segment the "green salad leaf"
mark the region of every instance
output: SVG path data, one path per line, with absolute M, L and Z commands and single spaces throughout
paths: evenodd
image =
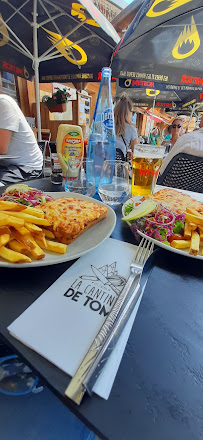
M 180 220 L 176 220 L 175 224 L 173 228 L 173 232 L 176 233 L 180 234 L 182 230 L 183 228 L 184 230 L 184 223 Z
M 131 202 L 126 205 L 125 206 L 125 213 L 128 214 L 133 210 L 133 203 Z

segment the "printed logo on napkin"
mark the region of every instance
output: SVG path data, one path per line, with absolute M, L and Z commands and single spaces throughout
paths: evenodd
M 117 298 L 124 286 L 126 282 L 126 278 L 120 275 L 118 275 L 118 271 L 116 269 L 117 262 L 113 262 L 112 264 L 107 264 L 103 266 L 98 268 L 92 265 L 91 266 L 92 275 L 82 275 L 77 278 L 65 292 L 64 296 L 76 302 L 82 303 L 84 307 L 88 307 L 91 310 L 100 314 L 106 317 L 111 309 Z
M 123 287 L 130 272 L 130 263 L 134 255 L 135 249 L 134 245 L 109 238 L 99 246 L 79 259 L 56 280 L 37 300 L 8 327 L 9 333 L 47 359 L 69 375 L 73 376 L 110 311 Z M 127 336 L 118 341 L 120 349 L 114 350 L 94 387 L 94 392 L 107 399 L 127 341 Z

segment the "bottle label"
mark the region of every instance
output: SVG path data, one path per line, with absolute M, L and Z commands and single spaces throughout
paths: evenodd
M 112 109 L 108 108 L 104 110 L 105 111 L 101 113 L 101 121 L 105 128 L 110 129 L 114 128 L 113 127 L 113 114 Z
M 62 170 L 59 162 L 57 153 L 52 153 L 51 156 L 51 160 L 52 172 L 62 172 Z
M 79 132 L 74 131 L 70 131 L 64 136 L 62 144 L 62 153 L 63 159 L 67 165 L 69 157 L 73 157 L 77 159 L 82 159 L 83 147 L 83 141 L 81 136 Z

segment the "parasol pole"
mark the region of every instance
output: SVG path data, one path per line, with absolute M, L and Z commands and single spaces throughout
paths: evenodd
M 194 103 L 193 106 L 192 106 L 190 115 L 188 123 L 187 130 L 189 129 L 190 123 L 192 119 L 192 117 L 196 107 Z
M 150 135 L 152 123 L 154 111 L 156 99 L 157 90 L 155 90 L 154 100 L 153 103 L 151 117 L 149 127 L 149 131 L 147 141 L 148 144 L 149 142 Z
M 34 57 L 34 61 L 35 81 L 35 85 L 36 105 L 37 122 L 38 136 L 38 141 L 42 141 L 41 130 L 41 119 L 40 108 L 39 87 L 39 66 L 38 49 L 38 45 L 37 24 L 37 0 L 33 0 L 33 39 Z

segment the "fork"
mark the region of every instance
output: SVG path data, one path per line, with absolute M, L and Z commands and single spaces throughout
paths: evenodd
M 79 405 L 86 391 L 88 391 L 90 395 L 95 382 L 114 348 L 117 341 L 129 317 L 137 302 L 140 295 L 139 283 L 145 262 L 153 250 L 154 244 L 147 240 L 144 237 L 137 248 L 130 266 L 130 274 L 124 287 L 117 299 L 110 312 L 90 347 L 74 376 L 70 382 L 64 394 Z M 133 286 L 134 281 L 136 281 L 135 285 Z

